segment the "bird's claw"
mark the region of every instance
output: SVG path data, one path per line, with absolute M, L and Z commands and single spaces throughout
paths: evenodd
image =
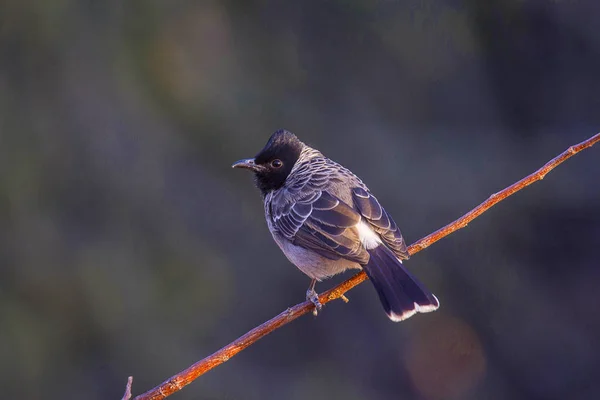
M 315 307 L 313 310 L 313 315 L 316 316 L 318 315 L 322 308 L 322 305 L 319 300 L 318 295 L 314 289 L 308 289 L 306 293 L 306 299 L 312 303 L 313 303 Z

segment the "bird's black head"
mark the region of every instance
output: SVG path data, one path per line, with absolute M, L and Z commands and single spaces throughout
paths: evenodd
M 299 157 L 304 145 L 294 134 L 282 129 L 273 133 L 266 145 L 253 159 L 249 159 L 241 160 L 233 164 L 233 168 L 245 168 L 254 171 L 256 184 L 264 196 L 271 191 L 282 187 Z

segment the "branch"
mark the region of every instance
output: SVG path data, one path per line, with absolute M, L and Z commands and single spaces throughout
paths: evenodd
M 155 400 L 162 399 L 180 390 L 211 369 L 227 361 L 238 353 L 256 342 L 268 334 L 314 309 L 314 305 L 309 301 L 305 301 L 286 310 L 270 320 L 260 325 L 216 352 L 170 378 L 158 386 L 138 396 L 133 400 Z M 554 168 L 576 154 L 600 141 L 600 132 L 581 143 L 570 147 L 535 172 L 506 188 L 492 195 L 485 201 L 458 219 L 433 233 L 419 240 L 407 248 L 409 253 L 413 255 L 448 235 L 467 226 L 470 222 L 501 201 L 527 186 L 542 179 Z M 365 272 L 361 271 L 347 280 L 319 295 L 319 301 L 323 304 L 344 297 L 344 293 L 368 279 Z M 126 387 L 130 390 L 131 380 Z
M 126 386 L 125 392 L 122 398 L 122 400 L 130 400 L 132 395 L 131 391 L 133 378 L 131 375 L 128 379 Z

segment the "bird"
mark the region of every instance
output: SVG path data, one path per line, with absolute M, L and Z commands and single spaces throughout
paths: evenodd
M 392 321 L 402 321 L 416 314 L 434 311 L 439 307 L 439 300 L 403 266 L 403 261 L 409 258 L 406 243 L 397 225 L 364 183 L 352 172 L 301 141 L 293 133 L 281 128 L 273 133 L 262 150 L 253 158 L 238 160 L 231 167 L 251 170 L 254 174 L 254 181 L 262 196 L 267 225 L 274 240 L 290 262 L 311 279 L 305 298 L 315 304 L 314 315 L 323 308 L 314 289 L 317 282 L 350 269 L 364 270 L 375 289 L 385 312 Z

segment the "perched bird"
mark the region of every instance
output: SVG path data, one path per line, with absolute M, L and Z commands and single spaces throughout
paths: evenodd
M 265 214 L 268 227 L 275 241 L 290 261 L 312 280 L 305 297 L 316 305 L 315 311 L 322 308 L 314 288 L 316 282 L 349 269 L 364 269 L 375 288 L 387 315 L 394 321 L 403 321 L 418 312 L 431 312 L 439 307 L 438 299 L 404 268 L 401 261 L 409 258 L 405 242 L 396 224 L 361 180 L 350 171 L 302 142 L 293 134 L 285 130 L 279 130 L 272 134 L 264 148 L 253 158 L 237 161 L 231 167 L 248 169 L 254 172 L 255 182 L 263 197 Z

